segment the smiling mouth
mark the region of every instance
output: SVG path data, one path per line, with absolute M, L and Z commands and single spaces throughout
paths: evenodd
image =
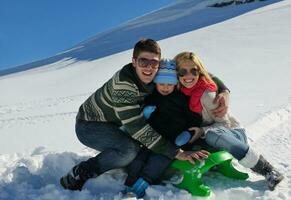
M 184 79 L 182 80 L 186 83 L 191 83 L 195 80 L 193 79 Z
M 143 75 L 147 76 L 151 76 L 152 74 L 152 72 L 142 72 Z

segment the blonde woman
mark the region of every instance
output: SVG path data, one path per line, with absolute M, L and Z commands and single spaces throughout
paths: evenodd
M 225 150 L 232 154 L 239 162 L 243 166 L 251 169 L 255 172 L 265 177 L 267 181 L 270 190 L 274 190 L 277 184 L 283 179 L 283 175 L 276 170 L 270 163 L 266 161 L 262 155 L 259 155 L 249 146 L 245 132 L 245 129 L 241 127 L 239 121 L 228 112 L 224 117 L 217 117 L 211 111 L 218 106 L 213 101 L 217 92 L 217 86 L 211 78 L 198 56 L 191 52 L 182 52 L 175 57 L 177 73 L 181 92 L 190 97 L 189 106 L 192 112 L 201 113 L 203 121 L 202 128 L 194 127 L 190 129 L 194 134 L 188 143 L 192 143 L 199 138 L 203 138 L 208 145 L 218 150 Z

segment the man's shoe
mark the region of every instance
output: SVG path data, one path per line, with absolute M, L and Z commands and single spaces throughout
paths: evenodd
M 78 190 L 81 191 L 83 186 L 88 179 L 90 178 L 97 177 L 97 176 L 95 173 L 89 172 L 89 170 L 85 167 L 84 162 L 82 162 L 71 169 L 71 171 L 66 175 L 62 177 L 61 176 L 60 183 L 64 189 L 74 190 Z

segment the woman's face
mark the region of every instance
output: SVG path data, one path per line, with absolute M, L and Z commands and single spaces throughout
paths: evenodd
M 195 62 L 188 60 L 184 60 L 186 61 L 182 61 L 179 65 L 179 69 L 177 73 L 179 78 L 179 82 L 185 87 L 188 88 L 192 88 L 197 82 L 199 78 L 199 72 L 198 67 L 193 63 Z

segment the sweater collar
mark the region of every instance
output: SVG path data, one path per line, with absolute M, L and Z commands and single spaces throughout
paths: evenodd
M 124 71 L 129 77 L 137 86 L 140 90 L 142 92 L 148 93 L 152 93 L 154 89 L 155 85 L 153 82 L 153 80 L 151 83 L 147 84 L 143 83 L 139 78 L 132 63 L 128 63 L 130 64 L 125 65 L 122 70 L 124 70 Z

